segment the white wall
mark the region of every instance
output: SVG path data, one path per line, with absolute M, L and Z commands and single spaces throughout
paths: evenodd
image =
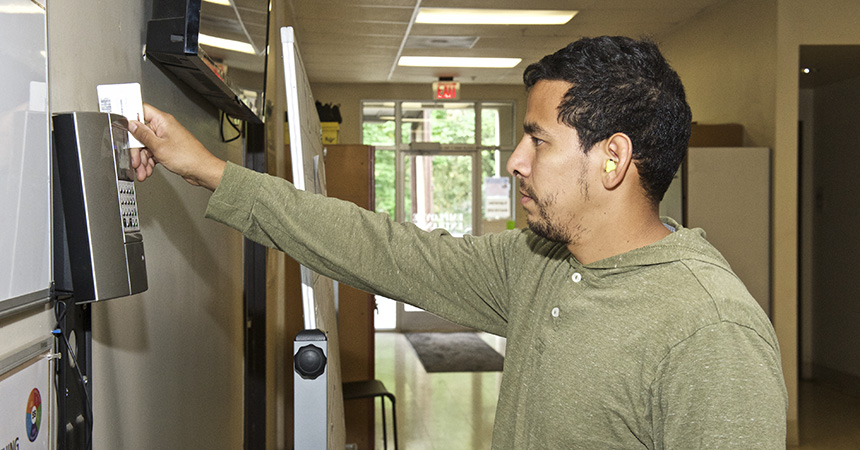
M 210 193 L 190 185 L 158 168 L 156 176 L 137 187 L 150 289 L 142 294 L 93 305 L 93 376 L 95 431 L 95 449 L 144 448 L 241 448 L 243 440 L 242 240 L 239 234 L 202 217 Z M 48 1 L 51 106 L 55 112 L 72 110 L 97 111 L 96 85 L 106 83 L 141 82 L 144 100 L 174 114 L 218 156 L 239 162 L 241 145 L 220 143 L 217 111 L 189 89 L 179 87 L 150 62 L 144 62 L 141 56 L 152 1 Z

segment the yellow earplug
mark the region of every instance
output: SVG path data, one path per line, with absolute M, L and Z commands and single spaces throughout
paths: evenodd
M 614 160 L 610 159 L 609 161 L 608 159 L 605 165 L 605 172 L 609 173 L 613 171 L 617 168 L 617 164 Z

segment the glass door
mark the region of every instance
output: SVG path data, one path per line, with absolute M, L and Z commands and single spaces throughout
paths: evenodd
M 388 213 L 397 221 L 414 223 L 424 230 L 443 228 L 455 236 L 503 230 L 513 223 L 511 179 L 504 174 L 504 162 L 514 148 L 514 102 L 446 102 L 369 100 L 362 102 L 362 143 L 376 146 L 375 181 L 376 211 Z M 375 319 L 377 329 L 394 329 L 404 332 L 465 329 L 422 310 L 377 296 L 377 311 Z
M 476 211 L 475 204 L 479 204 L 480 191 L 475 191 L 473 185 L 475 166 L 480 167 L 480 161 L 477 153 L 409 150 L 400 152 L 400 158 L 404 185 L 408 179 L 409 186 L 397 191 L 403 195 L 401 216 L 426 231 L 442 228 L 456 236 L 475 234 L 480 227 L 480 222 L 476 220 L 480 213 L 480 207 Z M 413 332 L 433 330 L 467 330 L 462 327 L 412 306 L 398 302 L 397 317 L 399 328 L 403 332 Z

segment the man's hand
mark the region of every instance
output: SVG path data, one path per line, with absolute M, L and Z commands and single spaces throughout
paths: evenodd
M 163 112 L 144 102 L 144 117 L 146 124 L 133 120 L 129 120 L 129 131 L 146 147 L 142 149 L 131 149 L 132 165 L 140 182 L 152 175 L 155 164 L 161 164 L 170 171 L 179 175 L 191 184 L 215 190 L 219 184 L 226 163 L 213 155 L 185 128 L 171 115 Z

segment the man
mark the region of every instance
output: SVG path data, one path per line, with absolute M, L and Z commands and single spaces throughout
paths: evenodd
M 690 230 L 658 217 L 658 204 L 686 152 L 691 116 L 681 82 L 654 44 L 617 37 L 582 39 L 528 67 L 523 77 L 529 92 L 523 138 L 508 162 L 508 171 L 518 179 L 530 229 L 475 237 L 454 238 L 440 229 L 429 233 L 339 201 L 296 190 L 289 182 L 227 164 L 212 155 L 172 117 L 146 105 L 147 126 L 132 121 L 130 129 L 148 147 L 132 159 L 141 181 L 150 175 L 156 161 L 194 184 L 214 190 L 206 214 L 266 245 L 281 249 L 314 270 L 362 289 L 411 303 L 461 324 L 507 337 L 506 360 L 494 430 L 493 449 L 630 448 L 785 448 L 786 396 L 776 338 L 767 317 L 700 230 Z

